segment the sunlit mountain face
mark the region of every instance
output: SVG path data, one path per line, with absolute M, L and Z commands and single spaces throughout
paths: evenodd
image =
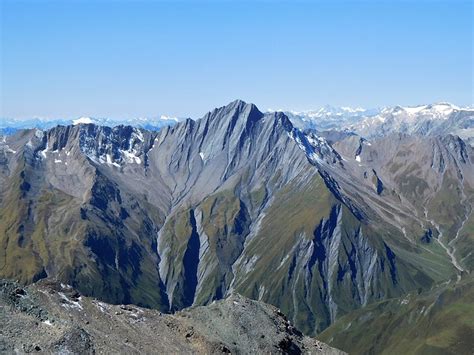
M 473 111 L 446 104 L 384 109 L 368 114 L 366 110 L 335 109 L 308 113 L 261 112 L 255 105 L 237 100 L 196 120 L 186 119 L 154 130 L 126 125 L 108 127 L 88 118 L 46 129 L 20 129 L 0 141 L 0 208 L 1 276 L 28 284 L 48 277 L 75 287 L 80 293 L 111 303 L 129 303 L 171 312 L 198 305 L 206 305 L 235 293 L 279 307 L 297 327 L 308 335 L 331 334 L 323 339 L 349 351 L 345 340 L 358 334 L 366 308 L 372 315 L 377 304 L 394 312 L 409 301 L 411 312 L 435 316 L 438 308 L 420 309 L 436 292 L 449 293 L 461 284 L 470 293 L 473 257 L 474 150 L 469 144 Z M 334 336 L 343 324 L 347 337 Z M 461 337 L 463 330 L 456 330 L 453 337 Z M 351 317 L 358 317 L 351 329 Z M 461 321 L 456 327 L 470 327 Z M 454 306 L 460 298 L 451 298 Z

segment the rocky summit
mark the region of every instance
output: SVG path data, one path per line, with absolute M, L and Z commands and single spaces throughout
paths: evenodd
M 0 351 L 6 353 L 106 354 L 111 353 L 137 354 L 142 353 L 231 353 L 241 354 L 264 353 L 286 353 L 295 354 L 306 353 L 335 355 L 344 353 L 306 336 L 293 327 L 280 310 L 272 306 L 237 295 L 215 302 L 208 306 L 197 307 L 170 315 L 157 311 L 130 305 L 113 305 L 82 296 L 70 286 L 51 281 L 44 281 L 25 288 L 16 283 L 0 282 L 0 319 L 2 326 L 0 337 Z
M 149 314 L 174 313 L 193 306 L 187 324 L 210 323 L 208 311 L 223 315 L 198 336 L 221 345 L 232 352 L 267 349 L 267 334 L 245 328 L 246 344 L 223 341 L 234 338 L 230 326 L 240 327 L 238 319 L 248 319 L 247 313 L 232 318 L 241 303 L 250 309 L 258 304 L 235 295 L 277 306 L 302 333 L 315 337 L 323 332 L 325 341 L 349 352 L 385 351 L 394 340 L 378 337 L 353 349 L 344 339 L 354 339 L 377 305 L 413 294 L 425 308 L 411 308 L 429 318 L 428 301 L 437 297 L 428 293 L 462 284 L 469 288 L 474 262 L 474 150 L 470 144 L 445 126 L 463 116 L 462 133 L 470 133 L 470 111 L 446 110 L 436 107 L 376 113 L 378 122 L 370 132 L 348 127 L 338 130 L 299 127 L 284 112 L 262 112 L 254 105 L 238 100 L 209 112 L 199 120 L 187 119 L 157 131 L 128 126 L 105 127 L 90 123 L 54 127 L 47 130 L 23 129 L 0 139 L 0 277 L 28 284 L 50 278 L 76 289 L 82 295 L 112 304 L 125 304 L 156 309 Z M 472 322 L 462 319 L 462 331 L 442 335 L 442 342 L 423 337 L 418 340 L 432 351 L 448 349 L 474 331 Z M 444 128 L 425 130 L 413 124 L 399 130 L 396 125 L 421 114 L 427 122 L 442 122 Z M 168 348 L 177 350 L 211 351 L 208 342 L 201 348 Z M 461 299 L 468 315 L 473 308 L 473 300 Z M 415 316 L 417 324 L 434 324 Z M 183 323 L 188 311 L 177 313 Z M 451 118 L 440 121 L 440 110 Z M 301 337 L 300 351 L 309 344 Z M 342 339 L 333 333 L 345 328 Z M 294 351 L 292 339 L 285 351 Z M 236 302 L 229 318 L 224 315 Z M 80 330 L 70 336 L 82 338 Z M 387 309 L 396 309 L 393 303 L 387 303 Z M 116 312 L 123 312 L 115 306 L 108 306 Z

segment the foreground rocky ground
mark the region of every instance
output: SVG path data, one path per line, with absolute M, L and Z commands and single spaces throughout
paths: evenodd
M 1 280 L 0 285 L 0 353 L 22 353 L 39 352 L 69 354 L 116 353 L 282 353 L 344 354 L 344 353 L 316 340 L 302 335 L 276 307 L 235 295 L 207 306 L 191 308 L 172 315 L 130 305 L 110 305 L 91 298 L 82 296 L 69 286 L 49 280 L 45 280 L 24 288 L 17 283 Z

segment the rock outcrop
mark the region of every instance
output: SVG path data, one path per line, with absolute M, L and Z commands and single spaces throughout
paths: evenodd
M 219 353 L 250 354 L 254 353 L 317 354 L 345 354 L 315 339 L 304 336 L 286 318 L 279 309 L 261 302 L 253 301 L 236 294 L 208 306 L 192 308 L 170 315 L 132 305 L 112 305 L 81 295 L 71 287 L 51 280 L 45 280 L 27 287 L 2 280 L 0 284 L 0 320 L 2 327 L 0 334 L 0 352 L 11 353 L 93 354 L 108 353 L 146 354 L 161 353 Z

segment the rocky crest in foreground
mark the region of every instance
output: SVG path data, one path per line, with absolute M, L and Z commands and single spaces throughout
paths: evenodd
M 15 353 L 41 352 L 66 354 L 73 353 L 89 354 L 98 353 L 280 353 L 344 354 L 344 353 L 316 340 L 305 336 L 291 325 L 285 316 L 275 307 L 237 295 L 233 295 L 224 300 L 215 302 L 208 306 L 197 307 L 185 310 L 172 315 L 163 314 L 158 311 L 132 306 L 106 304 L 95 299 L 82 296 L 70 286 L 46 280 L 24 288 L 18 284 L 7 281 L 0 281 L 0 352 Z

